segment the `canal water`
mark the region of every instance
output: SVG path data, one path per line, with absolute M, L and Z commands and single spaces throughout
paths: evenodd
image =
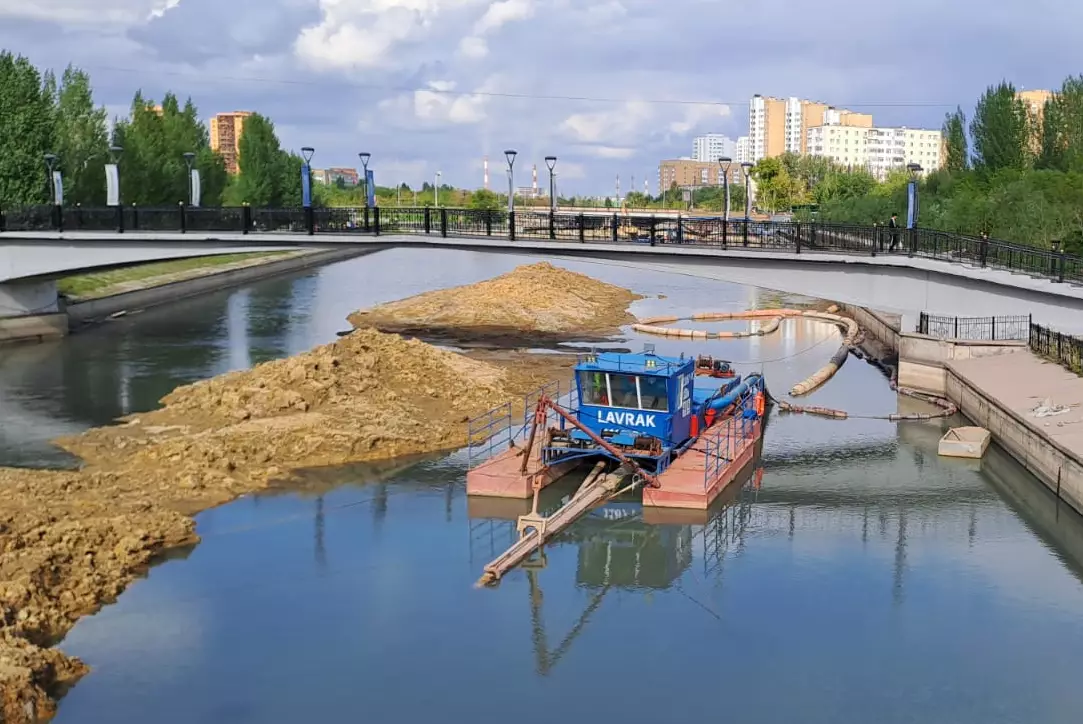
M 995 447 L 982 462 L 939 459 L 935 451 L 942 423 L 894 424 L 868 418 L 841 422 L 775 414 L 768 423 L 760 469 L 709 515 L 645 520 L 635 508 L 613 505 L 576 525 L 547 551 L 544 568 L 513 573 L 495 590 L 472 589 L 482 567 L 513 539 L 518 504 L 479 504 L 465 497 L 463 454 L 312 472 L 302 490 L 247 498 L 197 516 L 202 543 L 187 556 L 161 564 L 103 611 L 80 622 L 61 646 L 94 668 L 61 703 L 57 723 L 340 722 L 670 722 L 1077 722 L 1083 719 L 1083 693 L 1077 673 L 1083 664 L 1083 525 Z M 0 463 L 34 466 L 71 465 L 47 440 L 150 407 L 174 386 L 297 352 L 334 339 L 353 309 L 426 290 L 490 278 L 530 259 L 467 252 L 402 250 L 385 252 L 126 318 L 59 343 L 6 350 L 0 361 Z M 776 397 L 823 364 L 838 347 L 838 331 L 814 322 L 791 321 L 770 337 L 696 344 L 632 337 L 626 346 L 717 354 L 746 372 L 762 370 Z M 601 264 L 560 263 L 651 296 L 633 309 L 640 314 L 742 309 L 800 302 L 775 292 Z M 884 415 L 903 406 L 877 370 L 853 358 L 811 401 L 865 415 Z

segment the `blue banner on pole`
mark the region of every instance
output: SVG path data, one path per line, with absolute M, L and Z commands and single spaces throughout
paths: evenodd
M 911 229 L 915 228 L 918 215 L 917 183 L 916 181 L 909 181 L 907 189 L 907 228 Z
M 302 194 L 302 206 L 306 208 L 312 206 L 311 187 L 311 171 L 310 167 L 307 163 L 302 165 L 301 172 Z
M 366 170 L 366 190 L 367 202 L 370 207 L 375 207 L 375 195 L 374 172 L 371 170 Z

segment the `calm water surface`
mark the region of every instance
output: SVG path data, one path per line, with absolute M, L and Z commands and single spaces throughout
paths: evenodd
M 635 506 L 612 505 L 576 525 L 548 552 L 544 569 L 514 572 L 494 591 L 471 588 L 483 566 L 511 541 L 520 504 L 469 504 L 464 493 L 464 455 L 312 472 L 302 492 L 247 498 L 197 517 L 203 543 L 185 558 L 162 564 L 105 610 L 80 622 L 61 646 L 95 668 L 62 702 L 58 723 L 376 721 L 665 722 L 683 720 L 754 722 L 1078 722 L 1083 720 L 1083 643 L 1083 525 L 996 448 L 981 462 L 938 459 L 939 423 L 896 425 L 876 420 L 831 421 L 775 415 L 768 424 L 759 474 L 708 516 L 644 520 Z M 390 251 L 144 314 L 53 345 L 18 348 L 0 358 L 0 458 L 4 463 L 41 466 L 71 463 L 46 441 L 145 408 L 177 385 L 332 341 L 350 310 L 429 289 L 476 281 L 510 269 L 526 259 L 449 251 Z M 789 322 L 771 338 L 697 344 L 631 337 L 631 348 L 650 340 L 662 352 L 711 352 L 763 373 L 777 397 L 824 363 L 838 346 L 838 332 L 815 323 Z M 637 314 L 732 310 L 798 301 L 765 290 L 570 261 L 567 266 L 663 299 L 638 302 Z M 852 358 L 833 381 L 809 399 L 818 404 L 876 416 L 904 408 L 876 370 Z

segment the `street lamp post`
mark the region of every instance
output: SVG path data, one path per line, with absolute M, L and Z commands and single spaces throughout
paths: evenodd
M 302 195 L 302 202 L 305 226 L 308 234 L 313 236 L 314 232 L 314 214 L 312 206 L 311 171 L 311 161 L 314 155 L 314 148 L 306 146 L 301 148 L 302 157 L 304 162 L 301 169 Z
M 53 220 L 53 225 L 58 231 L 62 231 L 62 200 L 61 196 L 62 192 L 56 169 L 58 158 L 55 154 L 49 153 L 45 153 L 44 158 L 48 173 Z
M 555 214 L 556 208 L 555 185 L 555 176 L 554 171 L 557 158 L 554 156 L 546 156 L 544 160 L 549 170 L 550 190 L 549 239 L 555 239 Z
M 365 204 L 365 208 L 369 209 L 369 196 L 368 169 L 368 164 L 372 155 L 367 152 L 362 152 L 358 154 L 363 167 L 364 184 Z
M 197 202 L 195 196 L 195 188 L 192 174 L 195 155 L 193 152 L 187 152 L 182 155 L 186 163 L 187 170 L 188 192 L 188 204 L 191 206 L 197 206 Z
M 751 162 L 745 161 L 741 165 L 744 174 L 745 186 L 745 216 L 743 232 L 743 245 L 748 246 L 749 241 L 748 236 L 752 205 L 752 201 L 750 185 L 751 173 L 753 166 Z
M 509 213 L 514 213 L 514 163 L 518 152 L 514 150 L 506 150 L 505 155 L 508 166 L 508 207 Z
M 913 255 L 917 248 L 917 231 L 919 210 L 918 181 L 923 170 L 920 164 L 912 162 L 905 166 L 910 175 L 910 181 L 908 182 L 907 195 L 908 206 L 907 213 L 907 227 L 910 231 L 909 255 Z
M 724 196 L 723 215 L 724 222 L 728 223 L 729 219 L 730 211 L 729 171 L 733 160 L 729 157 L 719 157 L 718 162 L 722 173 L 723 181 Z
M 124 219 L 121 189 L 120 170 L 120 162 L 124 149 L 118 144 L 112 144 L 109 149 L 113 163 L 114 169 L 114 173 L 111 177 L 107 177 L 107 187 L 108 185 L 108 179 L 112 177 L 116 190 L 117 226 L 118 233 L 123 233 L 124 229 Z

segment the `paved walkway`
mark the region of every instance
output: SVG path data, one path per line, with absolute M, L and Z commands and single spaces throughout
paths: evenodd
M 951 369 L 990 398 L 998 401 L 1030 425 L 1046 435 L 1078 459 L 1083 459 L 1083 378 L 1055 363 L 1047 361 L 1027 351 L 1017 353 L 951 362 Z M 1067 413 L 1038 419 L 1029 413 L 1047 398 L 1055 405 L 1071 408 Z

